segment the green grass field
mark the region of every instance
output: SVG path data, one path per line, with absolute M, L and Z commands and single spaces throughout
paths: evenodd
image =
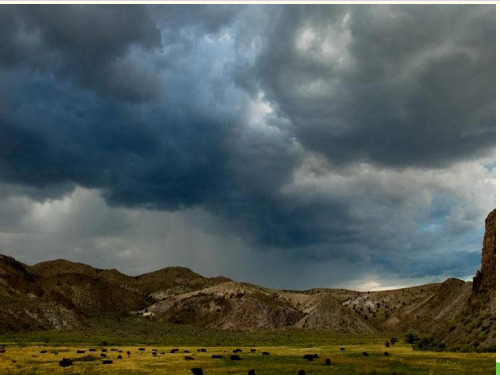
M 241 361 L 233 361 L 229 359 L 233 347 L 208 347 L 206 353 L 196 352 L 197 347 L 180 347 L 181 353 L 170 354 L 171 347 L 156 347 L 159 353 L 166 352 L 153 358 L 151 346 L 141 353 L 136 346 L 114 347 L 123 350 L 121 361 L 116 358 L 120 354 L 108 348 L 107 357 L 113 360 L 113 364 L 104 365 L 99 357 L 100 347 L 96 353 L 88 353 L 88 347 L 80 346 L 6 346 L 6 352 L 0 355 L 0 373 L 5 374 L 177 374 L 191 374 L 190 368 L 201 367 L 205 374 L 247 374 L 249 369 L 255 369 L 258 375 L 296 374 L 302 369 L 308 374 L 434 374 L 438 375 L 455 374 L 495 374 L 495 354 L 421 352 L 404 345 L 387 349 L 379 344 L 365 344 L 363 345 L 345 345 L 346 351 L 341 353 L 340 346 L 322 346 L 307 348 L 280 346 L 257 347 L 257 353 L 250 353 L 250 348 L 242 346 Z M 61 368 L 58 363 L 63 358 L 71 358 L 74 362 L 72 367 Z M 302 358 L 303 354 L 316 353 L 321 357 L 310 362 Z M 211 354 L 222 354 L 224 359 L 212 359 Z M 326 357 L 331 360 L 331 366 L 324 365 Z M 77 349 L 87 350 L 85 354 L 76 354 Z M 185 355 L 194 357 L 194 360 L 184 360 Z M 269 356 L 261 355 L 262 350 L 270 352 Z M 383 355 L 386 350 L 391 354 L 388 358 Z M 131 351 L 130 358 L 125 354 L 127 350 Z M 362 352 L 367 352 L 370 356 L 364 357 Z M 181 352 L 189 349 L 190 355 Z M 42 355 L 40 350 L 48 350 Z
M 359 337 L 350 335 L 333 335 L 327 332 L 290 329 L 286 329 L 270 332 L 266 331 L 252 332 L 254 333 L 213 330 L 190 326 L 163 322 L 159 323 L 134 316 L 123 316 L 118 318 L 114 315 L 101 314 L 93 316 L 89 321 L 88 327 L 74 331 L 62 331 L 28 332 L 0 334 L 0 342 L 15 342 L 21 345 L 30 345 L 34 343 L 40 343 L 54 345 L 73 345 L 85 343 L 91 345 L 125 346 L 130 345 L 187 346 L 280 346 L 305 347 L 355 344 L 362 344 L 366 342 L 383 344 L 388 337 L 381 335 L 375 335 Z
M 202 367 L 205 375 L 247 374 L 249 369 L 256 369 L 256 375 L 296 374 L 302 369 L 308 374 L 355 375 L 368 374 L 407 375 L 430 374 L 439 375 L 454 374 L 495 374 L 495 353 L 457 353 L 416 351 L 404 342 L 403 336 L 395 346 L 386 349 L 385 344 L 388 337 L 382 335 L 362 336 L 333 335 L 328 333 L 297 330 L 249 333 L 217 331 L 186 326 L 146 321 L 135 317 L 125 317 L 118 320 L 111 316 L 95 316 L 86 329 L 72 332 L 37 332 L 0 335 L 0 344 L 6 345 L 6 351 L 0 355 L 0 375 L 17 374 L 43 375 L 62 374 L 167 374 L 190 375 L 192 367 Z M 241 361 L 231 361 L 229 357 L 234 348 L 242 348 Z M 102 348 L 106 348 L 108 358 L 113 360 L 113 364 L 105 365 L 99 357 Z M 73 367 L 61 368 L 58 363 L 63 358 L 74 359 Z M 316 353 L 321 357 L 311 362 L 303 359 L 302 355 Z M 211 354 L 222 354 L 224 359 L 212 359 Z M 119 353 L 110 349 L 121 349 L 123 359 L 117 360 Z M 181 353 L 169 354 L 171 348 L 179 348 Z M 331 360 L 331 366 L 324 365 L 326 357 Z M 158 355 L 153 357 L 152 348 L 158 349 Z M 197 348 L 206 348 L 207 352 L 196 352 Z M 261 355 L 262 351 L 270 351 L 270 356 Z M 194 360 L 184 360 L 186 355 L 193 356 Z M 96 348 L 98 352 L 88 352 L 89 347 Z M 140 352 L 137 347 L 145 347 L 146 351 Z M 251 353 L 249 348 L 256 348 L 257 353 Z M 75 350 L 87 350 L 82 355 Z M 340 352 L 340 347 L 345 347 L 345 352 Z M 131 352 L 130 358 L 126 354 L 127 350 Z M 384 356 L 385 351 L 389 352 L 389 357 Z M 185 355 L 184 349 L 192 352 Z M 367 351 L 368 357 L 362 355 Z M 44 349 L 48 353 L 40 353 Z

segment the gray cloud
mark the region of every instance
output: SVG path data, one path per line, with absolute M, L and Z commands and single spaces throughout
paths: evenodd
M 290 121 L 291 131 L 306 147 L 325 156 L 335 165 L 362 161 L 393 167 L 417 166 L 430 167 L 442 167 L 464 158 L 483 155 L 494 146 L 495 122 L 495 34 L 495 12 L 493 7 L 459 6 L 396 6 L 330 7 L 312 6 L 284 7 L 281 12 L 269 15 L 274 22 L 265 30 L 267 38 L 262 52 L 256 60 L 256 77 L 262 85 L 268 97 Z
M 228 22 L 239 10 L 235 7 L 215 7 L 198 6 L 186 8 L 177 6 L 167 7 L 120 6 L 102 5 L 96 6 L 65 5 L 61 6 L 12 6 L 3 6 L 1 42 L 5 52 L 0 57 L 0 64 L 9 68 L 26 68 L 70 79 L 83 88 L 88 88 L 104 95 L 110 95 L 122 100 L 144 102 L 161 96 L 163 88 L 162 80 L 158 80 L 158 72 L 153 64 L 147 60 L 147 53 L 159 52 L 180 41 L 185 42 L 191 37 L 198 37 L 206 32 L 216 32 Z
M 144 7 L 130 6 L 115 7 L 107 5 L 90 7 L 78 5 L 61 6 L 3 6 L 2 18 L 4 18 L 1 42 L 6 51 L 0 59 L 1 64 L 10 68 L 25 68 L 70 79 L 83 88 L 90 88 L 104 94 L 110 94 L 126 100 L 139 101 L 150 99 L 159 95 L 161 88 L 158 81 L 154 79 L 153 72 L 148 72 L 147 68 L 131 62 L 130 55 L 136 47 L 147 52 L 161 46 L 161 36 L 149 9 Z
M 360 271 L 358 285 L 390 285 L 472 274 L 477 266 L 483 218 L 495 205 L 495 87 L 495 12 L 491 6 L 81 6 L 4 6 L 0 16 L 13 22 L 0 22 L 0 41 L 9 52 L 0 56 L 0 214 L 11 219 L 0 220 L 0 247 L 28 262 L 64 256 L 102 266 L 117 264 L 128 273 L 140 273 L 163 264 L 181 264 L 209 274 L 218 273 L 275 286 L 347 285 L 354 269 Z M 433 254 L 438 254 L 442 262 L 430 265 Z

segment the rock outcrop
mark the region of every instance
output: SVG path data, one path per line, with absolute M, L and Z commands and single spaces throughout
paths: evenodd
M 473 281 L 473 288 L 470 300 L 471 308 L 482 308 L 478 304 L 485 303 L 489 306 L 493 313 L 495 313 L 496 291 L 496 210 L 493 210 L 488 216 L 485 222 L 485 233 L 483 243 L 481 262 L 481 269 L 477 271 Z
M 496 333 L 496 210 L 492 210 L 485 221 L 485 232 L 484 236 L 481 260 L 481 269 L 477 271 L 476 275 L 473 279 L 473 285 L 466 304 L 454 322 L 449 326 L 447 330 L 443 330 L 438 334 L 438 338 L 449 348 L 471 349 L 484 350 L 494 350 Z

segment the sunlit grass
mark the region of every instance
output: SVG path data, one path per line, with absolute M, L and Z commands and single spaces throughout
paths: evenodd
M 119 317 L 111 315 L 99 315 L 91 318 L 88 326 L 81 330 L 66 332 L 47 331 L 0 334 L 0 344 L 6 344 L 6 352 L 0 355 L 0 375 L 105 374 L 144 374 L 189 375 L 192 367 L 202 367 L 205 375 L 247 374 L 249 369 L 256 369 L 256 375 L 292 375 L 303 369 L 308 374 L 353 375 L 391 375 L 414 374 L 444 375 L 495 374 L 495 353 L 458 353 L 414 351 L 411 346 L 404 344 L 404 336 L 400 335 L 398 344 L 389 348 L 384 347 L 389 336 L 380 334 L 370 335 L 341 335 L 325 332 L 287 329 L 270 332 L 237 332 L 213 330 L 196 327 L 149 321 L 138 317 Z M 99 357 L 101 348 L 108 348 L 107 356 L 115 362 L 110 365 L 103 365 L 101 357 L 94 361 L 75 361 L 73 366 L 64 369 L 58 365 L 62 358 L 78 359 L 90 354 Z M 232 361 L 228 358 L 234 348 L 242 348 L 241 361 Z M 302 355 L 316 352 L 321 357 L 311 362 L 304 360 Z M 122 349 L 123 360 L 117 360 L 118 353 L 110 348 Z M 152 357 L 153 347 L 166 354 Z M 172 355 L 168 352 L 173 348 L 179 348 L 181 352 Z M 211 354 L 222 354 L 224 359 L 212 359 Z M 332 366 L 324 366 L 325 358 L 331 358 Z M 185 355 L 193 355 L 194 361 L 185 361 Z M 97 348 L 97 353 L 87 352 L 90 347 Z M 77 349 L 87 350 L 85 354 L 76 354 Z M 146 347 L 146 352 L 139 352 L 137 347 Z M 261 351 L 269 351 L 271 356 L 263 356 Z M 258 353 L 250 354 L 250 348 L 256 348 Z M 207 353 L 197 352 L 202 347 L 207 349 Z M 340 347 L 346 347 L 346 352 L 340 352 Z M 129 359 L 126 354 L 128 350 L 132 353 Z M 40 350 L 47 350 L 47 354 L 41 354 Z M 387 357 L 383 355 L 385 351 L 391 354 Z M 183 354 L 184 349 L 192 353 Z M 363 356 L 363 352 L 367 352 L 369 357 Z
M 239 347 L 244 351 L 239 354 L 242 361 L 231 361 L 229 358 L 234 347 L 207 347 L 207 353 L 196 352 L 197 347 L 179 347 L 180 352 L 174 354 L 168 353 L 173 346 L 147 346 L 144 352 L 139 352 L 137 346 L 108 347 L 107 357 L 113 360 L 113 365 L 103 365 L 101 357 L 94 361 L 78 361 L 78 359 L 90 355 L 99 357 L 101 347 L 95 347 L 98 351 L 94 353 L 88 351 L 88 347 L 78 346 L 20 346 L 13 343 L 7 343 L 6 352 L 0 355 L 0 374 L 7 374 L 141 374 L 191 374 L 190 368 L 201 367 L 205 374 L 246 374 L 251 367 L 260 375 L 297 374 L 302 368 L 308 374 L 434 374 L 438 375 L 455 374 L 493 374 L 495 370 L 495 353 L 440 353 L 415 351 L 407 345 L 397 345 L 388 349 L 381 343 L 371 343 L 344 345 L 346 352 L 340 352 L 340 345 L 310 347 L 264 346 L 257 347 L 257 353 L 250 353 L 250 347 Z M 61 368 L 58 363 L 63 357 L 75 360 L 73 367 Z M 311 362 L 302 358 L 303 354 L 316 353 L 321 357 Z M 153 347 L 164 353 L 153 358 L 152 351 Z M 224 359 L 212 359 L 211 354 L 222 354 Z M 331 358 L 332 366 L 324 366 L 325 358 Z M 184 360 L 186 355 L 195 357 L 192 361 Z M 87 353 L 77 354 L 76 349 L 84 349 Z M 262 350 L 270 352 L 270 356 L 261 355 Z M 112 348 L 121 349 L 123 353 L 109 350 Z M 132 352 L 129 358 L 126 353 L 127 349 Z M 120 360 L 116 359 L 119 354 L 124 357 Z M 389 352 L 391 356 L 384 356 L 385 351 Z M 40 350 L 47 350 L 46 354 L 41 354 Z M 369 357 L 363 356 L 362 352 L 367 352 Z M 187 355 L 184 350 L 192 352 Z

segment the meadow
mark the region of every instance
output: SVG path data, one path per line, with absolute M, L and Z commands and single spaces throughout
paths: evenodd
M 253 333 L 218 331 L 172 324 L 162 324 L 133 317 L 116 318 L 111 316 L 102 315 L 92 318 L 87 329 L 70 332 L 29 332 L 0 335 L 0 345 L 5 345 L 5 353 L 0 353 L 0 375 L 106 374 L 158 374 L 191 375 L 191 368 L 201 367 L 205 375 L 248 374 L 248 369 L 255 369 L 256 375 L 293 375 L 304 369 L 306 374 L 355 375 L 385 374 L 390 375 L 417 374 L 451 375 L 464 374 L 495 374 L 495 353 L 461 353 L 417 351 L 404 342 L 403 336 L 394 346 L 385 347 L 388 337 L 381 335 L 364 336 L 340 335 L 302 330 L 281 330 L 274 332 L 257 332 Z M 59 366 L 59 361 L 63 358 L 73 359 L 73 365 L 65 368 Z M 241 349 L 240 360 L 231 360 L 232 351 L 237 348 Z M 306 354 L 318 354 L 319 358 L 309 361 L 302 357 Z M 113 359 L 113 364 L 103 364 L 103 359 Z M 221 359 L 212 359 L 213 354 L 223 355 Z M 100 358 L 102 349 L 106 350 L 106 358 Z M 179 348 L 179 353 L 169 353 L 172 348 Z M 327 358 L 332 362 L 330 366 L 324 365 Z M 261 354 L 265 351 L 270 352 L 269 356 Z M 186 356 L 193 357 L 193 360 L 185 360 Z M 153 356 L 153 349 L 157 349 L 157 355 Z M 89 352 L 90 347 L 97 351 Z M 205 348 L 206 352 L 196 351 Z M 77 354 L 77 350 L 86 352 Z
M 100 347 L 94 347 L 98 352 L 88 352 L 89 347 L 81 346 L 60 346 L 56 347 L 40 345 L 25 346 L 11 345 L 6 346 L 5 353 L 0 354 L 0 373 L 6 375 L 13 374 L 36 374 L 40 375 L 59 374 L 191 374 L 190 368 L 201 367 L 205 374 L 247 374 L 249 369 L 255 369 L 257 375 L 298 374 L 299 370 L 304 370 L 306 374 L 350 374 L 354 375 L 369 374 L 440 374 L 495 374 L 495 359 L 492 353 L 443 353 L 414 351 L 411 347 L 404 345 L 393 347 L 389 349 L 377 344 L 364 344 L 362 345 L 345 345 L 345 351 L 340 351 L 340 345 L 307 348 L 280 346 L 257 347 L 255 353 L 251 353 L 249 347 L 241 347 L 240 360 L 229 360 L 234 347 L 207 347 L 205 352 L 197 352 L 198 347 L 180 347 L 180 353 L 170 353 L 171 347 L 154 347 L 160 354 L 152 356 L 152 347 L 148 347 L 142 352 L 135 346 L 107 347 L 107 359 L 113 360 L 113 364 L 103 364 Z M 63 358 L 73 359 L 73 365 L 65 368 L 59 366 L 59 361 Z M 319 358 L 312 361 L 303 359 L 303 354 L 318 354 Z M 223 359 L 212 359 L 213 354 L 222 355 Z M 325 358 L 331 359 L 331 366 L 325 365 Z M 269 356 L 262 355 L 263 350 L 269 352 Z M 384 357 L 384 351 L 388 351 L 390 355 Z M 121 354 L 110 349 L 122 350 Z M 186 355 L 195 359 L 185 360 Z M 77 349 L 86 353 L 76 353 Z M 116 359 L 120 354 L 124 359 Z M 125 353 L 131 351 L 130 357 Z M 191 353 L 184 353 L 185 349 Z M 367 352 L 368 357 L 362 355 Z

